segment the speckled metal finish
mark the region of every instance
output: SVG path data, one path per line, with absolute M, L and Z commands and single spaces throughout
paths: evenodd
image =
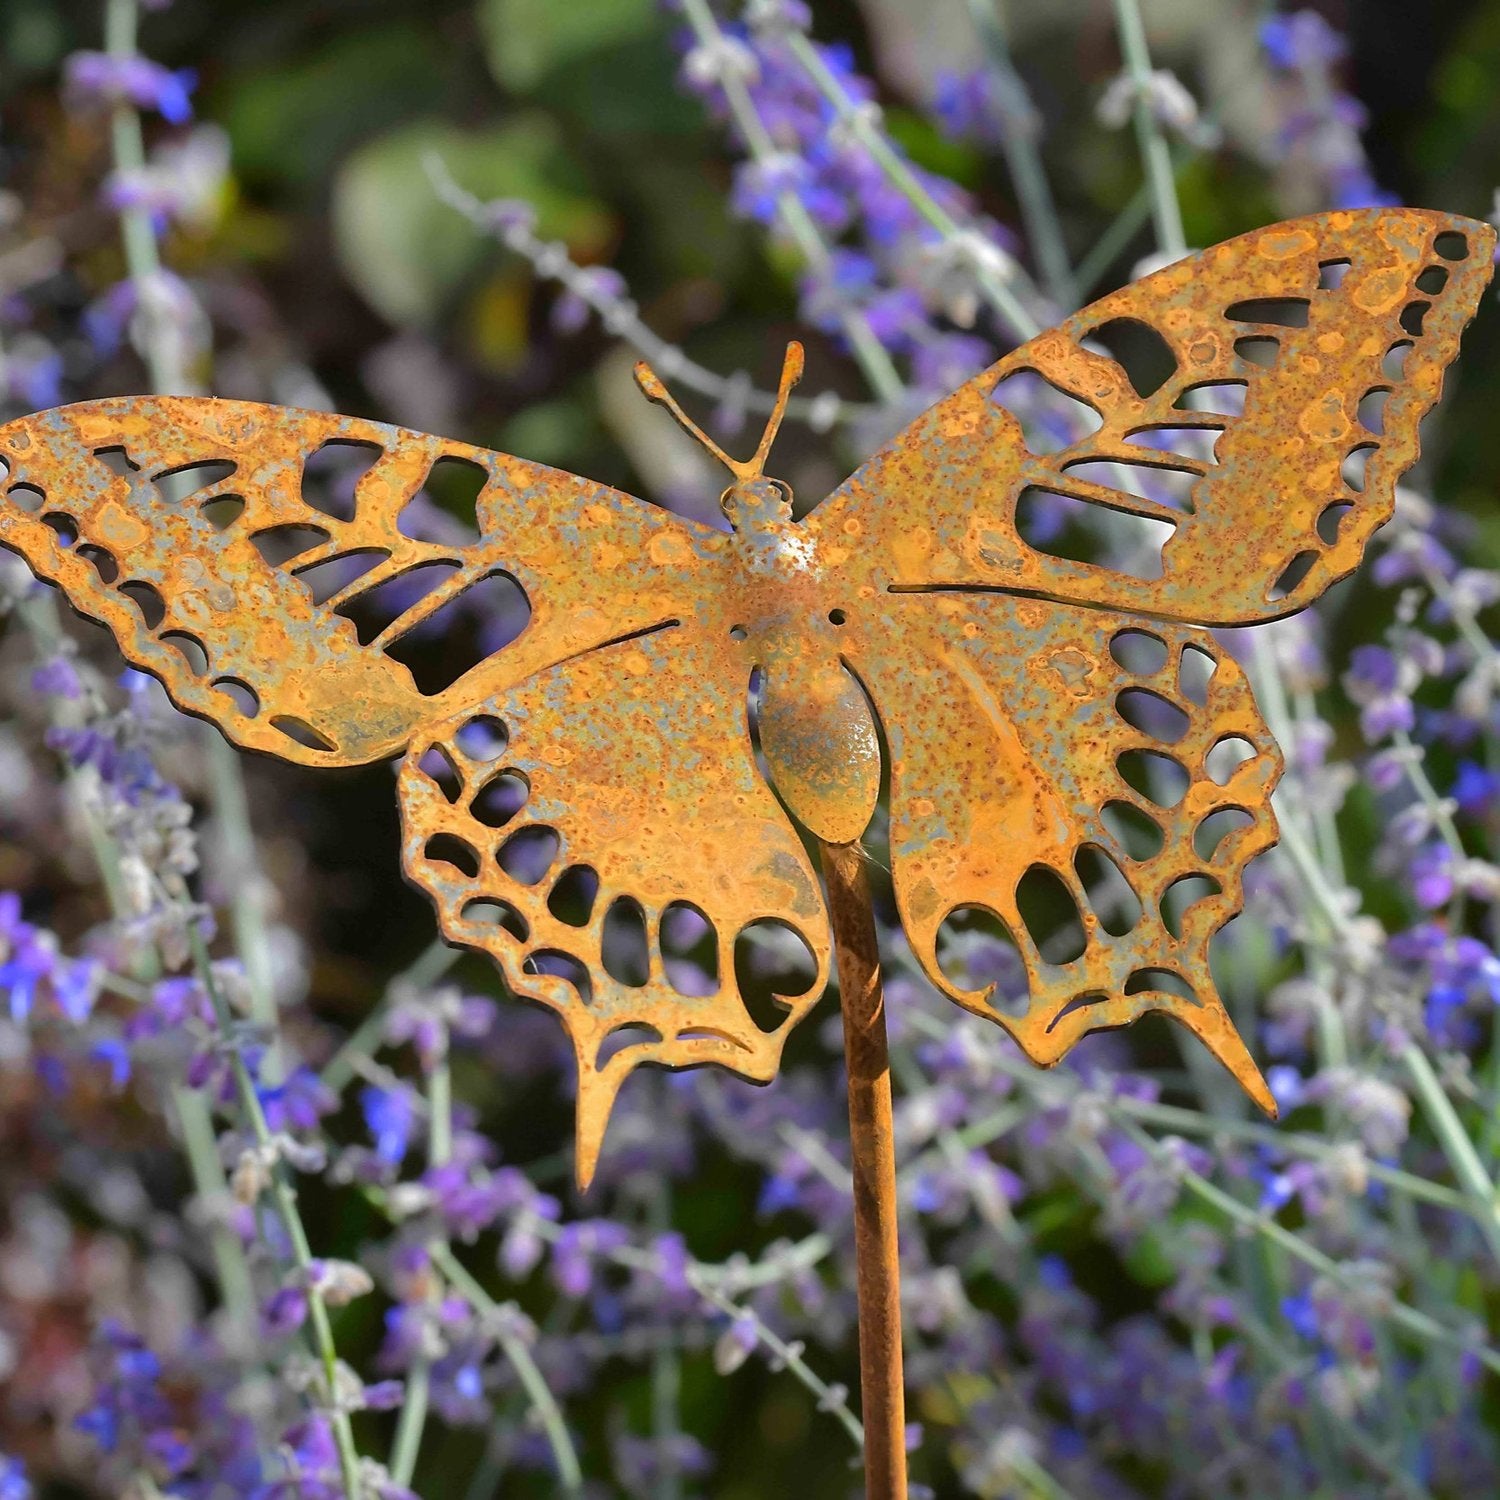
M 760 1082 L 773 1077 L 788 1030 L 822 993 L 831 954 L 824 895 L 791 816 L 824 845 L 847 846 L 863 834 L 881 792 L 881 732 L 889 752 L 892 871 L 902 919 L 918 959 L 944 993 L 1004 1026 L 1038 1063 L 1052 1064 L 1085 1032 L 1161 1009 L 1191 1028 L 1268 1111 L 1271 1096 L 1215 993 L 1206 959 L 1210 936 L 1239 909 L 1244 863 L 1276 838 L 1268 799 L 1281 765 L 1240 669 L 1204 626 L 1264 622 L 1300 608 L 1354 568 L 1417 452 L 1417 430 L 1490 274 L 1493 229 L 1434 212 L 1376 210 L 1327 214 L 1257 231 L 1171 266 L 1073 316 L 939 402 L 799 522 L 785 487 L 761 474 L 772 430 L 723 497 L 731 531 L 714 530 L 556 469 L 378 423 L 229 401 L 168 397 L 109 399 L 38 414 L 0 428 L 7 492 L 0 539 L 117 636 L 125 656 L 239 744 L 309 765 L 351 765 L 400 754 L 405 871 L 434 899 L 445 936 L 491 954 L 513 990 L 558 1011 L 578 1052 L 580 1179 L 589 1179 L 619 1083 L 640 1063 L 719 1063 Z M 425 696 L 388 649 L 463 590 L 499 571 L 524 589 L 531 615 L 522 633 L 440 693 Z M 1051 506 L 1103 508 L 1155 522 L 1167 540 L 1133 572 L 1066 558 L 1026 518 L 1037 497 Z M 767 1030 L 751 1015 L 734 980 L 736 937 L 767 921 L 801 935 L 816 974 Z M 939 962 L 939 931 L 966 908 L 1003 921 L 1026 968 L 1026 1003 L 960 987 Z M 406 536 L 400 514 L 442 456 L 482 467 L 478 539 L 460 547 Z M 686 903 L 710 923 L 719 981 L 712 995 L 682 994 L 661 959 L 661 919 Z M 378 449 L 346 516 L 308 503 L 303 465 L 329 442 Z M 445 580 L 365 642 L 338 608 L 420 565 L 443 565 Z M 1077 402 L 1083 427 L 1034 452 L 1003 396 L 1013 375 Z M 1146 326 L 1170 372 L 1148 383 L 1093 341 L 1122 321 Z M 618 902 L 645 928 L 650 958 L 645 974 L 611 974 L 602 932 Z M 307 586 L 318 564 L 355 555 L 375 564 L 332 595 Z M 217 462 L 233 469 L 174 499 L 157 487 L 167 474 Z M 598 879 L 584 911 L 553 898 L 578 866 Z M 499 777 L 516 791 L 500 822 L 485 799 Z M 521 835 L 542 855 L 523 869 L 504 852 Z M 1101 912 L 1100 871 L 1130 894 Z M 265 545 L 274 528 L 301 528 L 291 552 Z M 763 771 L 752 740 L 752 673 Z M 1051 893 L 1029 910 L 1027 881 Z

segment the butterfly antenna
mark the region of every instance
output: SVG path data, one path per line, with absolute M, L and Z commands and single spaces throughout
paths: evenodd
M 634 368 L 635 380 L 648 400 L 665 408 L 685 431 L 699 442 L 716 458 L 741 480 L 754 476 L 749 473 L 750 466 L 732 458 L 688 416 L 668 391 L 660 379 L 645 361 L 638 361 Z
M 759 477 L 763 472 L 766 459 L 784 418 L 791 390 L 800 380 L 804 367 L 804 349 L 800 342 L 794 340 L 788 343 L 776 398 L 755 454 L 751 461 L 754 477 Z
M 794 340 L 788 346 L 776 399 L 756 452 L 750 460 L 737 460 L 731 457 L 686 414 L 645 360 L 637 362 L 633 371 L 638 385 L 648 400 L 665 408 L 686 432 L 696 439 L 741 482 L 761 477 L 767 456 L 784 417 L 790 392 L 801 377 L 804 363 L 803 346 Z

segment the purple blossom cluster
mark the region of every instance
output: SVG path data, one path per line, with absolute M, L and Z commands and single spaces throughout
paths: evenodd
M 811 1031 L 771 1089 L 705 1074 L 637 1076 L 622 1096 L 591 1195 L 571 1192 L 566 1154 L 532 1147 L 574 1063 L 552 1018 L 516 1004 L 441 946 L 382 982 L 354 1021 L 309 1004 L 311 959 L 264 869 L 286 872 L 301 832 L 279 806 L 252 832 L 237 764 L 188 731 L 154 685 L 60 622 L 50 595 L 0 570 L 0 818 L 23 859 L 0 864 L 0 1129 L 8 1203 L 0 1224 L 0 1432 L 0 1500 L 26 1500 L 52 1481 L 183 1500 L 406 1500 L 444 1485 L 439 1448 L 455 1442 L 495 1493 L 708 1495 L 730 1481 L 686 1378 L 728 1382 L 731 1402 L 769 1383 L 811 1434 L 802 1457 L 836 1488 L 858 1455 L 852 1193 L 836 1017 Z M 1288 761 L 1279 806 L 1285 844 L 1251 868 L 1247 914 L 1219 939 L 1226 989 L 1283 1112 L 1277 1128 L 1240 1113 L 1198 1055 L 1123 1033 L 1091 1038 L 1056 1072 L 1037 1072 L 1000 1033 L 936 996 L 883 913 L 894 1078 L 914 1496 L 1481 1495 L 1500 1480 L 1493 1407 L 1500 1355 L 1487 1323 L 1500 1280 L 1496 1047 L 1500 658 L 1489 627 L 1500 581 L 1455 513 L 1413 489 L 1373 554 L 1362 620 L 1335 631 L 1306 614 L 1234 643 Z M 797 315 L 870 378 L 871 401 L 816 400 L 799 415 L 860 445 L 1057 311 L 1029 281 L 1030 243 L 889 138 L 882 89 L 796 0 L 758 0 L 732 25 L 701 0 L 679 0 L 681 85 L 724 130 L 734 163 L 726 211 L 798 259 Z M 48 258 L 9 253 L 38 274 L 0 300 L 0 395 L 8 414 L 105 386 L 122 360 L 209 383 L 215 343 L 273 391 L 289 372 L 256 366 L 228 307 L 254 303 L 170 269 L 162 248 L 211 224 L 233 182 L 225 137 L 193 119 L 193 76 L 130 52 L 73 55 L 58 84 L 81 129 L 124 110 L 149 116 L 150 154 L 113 163 L 97 200 L 126 227 L 127 275 L 86 282 L 74 339 L 56 341 Z M 1314 11 L 1264 21 L 1257 86 L 1278 126 L 1269 176 L 1285 210 L 1385 202 L 1360 144 L 1361 108 L 1340 82 L 1347 45 Z M 568 338 L 593 314 L 626 339 L 654 339 L 614 268 L 574 266 L 525 203 L 448 195 L 563 289 L 550 318 Z M 990 61 L 929 80 L 935 129 L 986 152 L 1036 149 L 1042 121 L 1010 70 Z M 1097 79 L 1095 129 L 1113 129 L 1137 113 L 1187 153 L 1230 150 L 1173 72 L 1126 70 Z M 944 933 L 948 971 L 1019 1000 L 1026 978 L 1015 948 L 977 925 Z M 1038 448 L 1071 442 L 1078 418 L 1033 388 L 1011 408 Z M 682 369 L 740 413 L 761 393 L 668 351 Z M 741 1194 L 731 1242 L 702 1185 L 710 1177 Z M 454 535 L 455 517 L 428 496 L 412 523 L 433 537 Z M 492 1127 L 497 1093 L 522 1100 L 516 1139 Z M 26 219 L 0 222 L 5 252 L 25 251 Z
M 1356 208 L 1393 204 L 1399 200 L 1377 184 L 1360 140 L 1368 115 L 1359 99 L 1339 86 L 1336 70 L 1347 54 L 1346 40 L 1316 10 L 1304 9 L 1292 13 L 1272 15 L 1262 23 L 1261 40 L 1266 56 L 1277 71 L 1286 97 L 1276 148 L 1284 172 L 1311 174 L 1318 195 L 1329 208 Z
M 96 51 L 79 51 L 68 57 L 64 72 L 64 86 L 77 106 L 111 108 L 126 104 L 137 110 L 157 113 L 170 124 L 183 125 L 193 118 L 191 95 L 197 83 L 196 73 L 189 69 L 174 72 L 139 54 L 119 55 Z
M 808 19 L 799 7 L 761 7 L 751 27 L 725 27 L 709 39 L 690 40 L 680 73 L 685 87 L 699 97 L 746 158 L 735 167 L 730 203 L 733 213 L 784 237 L 788 198 L 800 207 L 823 240 L 826 252 L 805 270 L 799 287 L 802 319 L 837 342 L 846 342 L 851 314 L 893 355 L 910 360 L 912 382 L 920 391 L 941 394 L 993 358 L 993 346 L 972 332 L 980 302 L 964 246 L 936 227 L 866 149 L 850 116 L 879 121 L 875 86 L 854 68 L 851 50 L 845 45 L 807 42 L 833 80 L 837 100 L 790 54 L 789 33 L 803 31 Z M 1009 264 L 1019 244 L 1008 228 L 981 214 L 970 196 L 952 183 L 902 158 L 901 165 L 924 195 L 1001 265 Z M 944 78 L 942 115 L 957 131 L 979 131 L 988 102 L 974 97 L 975 86 Z M 727 90 L 742 88 L 754 125 L 736 113 Z

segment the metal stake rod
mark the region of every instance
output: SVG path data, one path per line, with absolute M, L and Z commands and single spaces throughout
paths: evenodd
M 862 1415 L 865 1438 L 866 1494 L 869 1500 L 906 1500 L 907 1488 L 896 1187 L 889 1061 L 879 956 L 873 909 L 858 844 L 821 844 L 844 1024 L 853 1177 Z

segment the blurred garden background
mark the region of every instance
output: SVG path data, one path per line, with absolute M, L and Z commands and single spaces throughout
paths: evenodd
M 1037 329 L 1176 254 L 1300 213 L 1394 202 L 1489 217 L 1500 181 L 1500 3 L 1369 0 L 1294 10 L 1242 0 L 817 0 L 462 0 L 8 0 L 0 16 L 0 417 L 96 395 L 185 390 L 371 416 L 554 464 L 707 519 L 723 480 L 632 382 L 642 352 L 732 452 L 751 448 L 789 337 L 808 344 L 808 373 L 772 468 L 810 505 L 911 416 Z M 841 1496 L 859 1493 L 852 1242 L 837 1007 L 830 995 L 790 1040 L 781 1079 L 762 1090 L 715 1071 L 637 1074 L 625 1088 L 591 1195 L 572 1189 L 572 1062 L 555 1019 L 506 995 L 487 961 L 441 948 L 427 901 L 401 881 L 392 768 L 316 773 L 228 751 L 7 559 L 0 594 L 0 1497 L 218 1497 Z M 1260 706 L 1289 756 L 1278 808 L 1307 859 L 1272 851 L 1254 865 L 1247 911 L 1214 947 L 1221 986 L 1283 1109 L 1267 1126 L 1189 1038 L 1158 1017 L 1084 1044 L 1055 1074 L 1034 1072 L 1000 1032 L 940 999 L 906 959 L 872 841 L 891 974 L 914 1494 L 987 1497 L 1476 1496 L 1500 1488 L 1500 1046 L 1496 1046 L 1500 660 L 1491 639 L 1500 587 L 1500 320 L 1488 293 L 1389 526 L 1361 572 L 1249 654 Z M 1015 983 L 1014 954 L 980 930 L 952 935 L 954 972 Z M 256 1111 L 233 1088 L 238 1068 L 254 1074 Z M 463 496 L 431 494 L 434 527 Z

